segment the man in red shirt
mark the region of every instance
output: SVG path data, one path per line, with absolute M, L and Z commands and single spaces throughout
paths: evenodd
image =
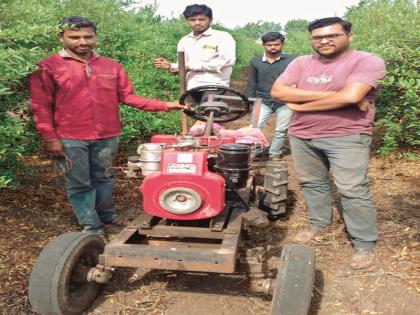
M 39 70 L 30 75 L 30 99 L 35 125 L 43 140 L 48 154 L 57 159 L 57 164 L 64 162 L 67 166 L 65 174 L 66 188 L 68 197 L 83 231 L 103 234 L 102 223 L 108 223 L 122 226 L 124 222 L 116 213 L 112 196 L 112 179 L 108 171 L 117 152 L 117 137 L 120 133 L 119 102 L 136 108 L 148 111 L 158 111 L 179 110 L 187 108 L 177 103 L 167 103 L 134 95 L 133 88 L 122 66 L 114 60 L 101 56 L 93 50 L 96 44 L 96 25 L 85 17 L 64 17 L 60 22 L 61 27 L 60 40 L 63 46 L 63 50 L 38 62 Z

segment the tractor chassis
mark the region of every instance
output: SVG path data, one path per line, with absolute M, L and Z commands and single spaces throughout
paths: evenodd
M 109 243 L 105 247 L 103 254 L 99 256 L 99 266 L 103 266 L 106 273 L 110 268 L 119 267 L 136 267 L 193 272 L 204 272 L 230 274 L 237 272 L 247 273 L 250 290 L 267 294 L 272 294 L 274 287 L 271 280 L 276 275 L 270 274 L 270 270 L 276 268 L 279 258 L 273 257 L 266 259 L 266 251 L 261 247 L 244 252 L 240 251 L 242 237 L 246 228 L 246 224 L 243 219 L 243 215 L 248 209 L 245 204 L 250 198 L 249 187 L 239 190 L 227 192 L 237 200 L 229 201 L 228 197 L 225 208 L 220 215 L 212 219 L 207 226 L 189 226 L 170 225 L 158 218 L 142 213 L 125 228 Z

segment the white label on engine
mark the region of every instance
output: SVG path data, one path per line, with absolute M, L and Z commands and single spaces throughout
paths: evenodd
M 180 153 L 178 154 L 177 155 L 177 163 L 192 163 L 193 159 L 193 155 L 190 153 Z
M 182 164 L 172 163 L 168 163 L 167 166 L 167 173 L 196 173 L 197 169 L 197 165 L 195 164 Z

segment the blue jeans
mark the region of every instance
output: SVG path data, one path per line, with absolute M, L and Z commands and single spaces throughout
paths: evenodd
M 118 146 L 116 137 L 111 138 L 94 140 L 83 140 L 61 139 L 62 144 L 66 155 L 69 160 L 68 168 L 64 175 L 67 195 L 80 225 L 86 230 L 91 230 L 100 229 L 103 222 L 110 222 L 117 216 L 112 196 L 113 179 L 109 170 L 116 155 Z M 57 160 L 58 167 L 63 167 L 62 163 L 67 162 L 63 160 Z
M 310 225 L 314 227 L 323 227 L 331 224 L 332 214 L 332 202 L 329 183 L 329 171 L 340 195 L 340 199 L 343 212 L 343 218 L 350 238 L 355 248 L 368 249 L 374 247 L 377 237 L 377 228 L 376 213 L 369 190 L 369 184 L 367 176 L 367 170 L 369 159 L 369 148 L 371 141 L 371 136 L 366 134 L 356 134 L 352 135 L 304 140 L 293 136 L 289 136 L 295 171 L 302 190 L 304 200 L 309 213 Z
M 261 129 L 265 124 L 272 114 L 276 114 L 276 123 L 275 130 L 272 141 L 269 151 L 270 156 L 282 155 L 284 143 L 287 135 L 287 131 L 292 114 L 292 111 L 285 105 L 267 105 L 262 102 L 257 128 Z

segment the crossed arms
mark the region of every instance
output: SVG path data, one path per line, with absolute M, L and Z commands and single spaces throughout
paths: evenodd
M 284 81 L 279 80 L 274 83 L 271 92 L 271 96 L 275 99 L 285 102 L 288 107 L 293 110 L 299 112 L 304 112 L 325 111 L 332 110 L 354 105 L 358 106 L 360 110 L 367 111 L 369 102 L 367 101 L 365 97 L 373 88 L 372 86 L 364 83 L 347 83 L 341 90 L 336 92 L 330 91 L 317 91 L 300 89 L 290 85 Z

